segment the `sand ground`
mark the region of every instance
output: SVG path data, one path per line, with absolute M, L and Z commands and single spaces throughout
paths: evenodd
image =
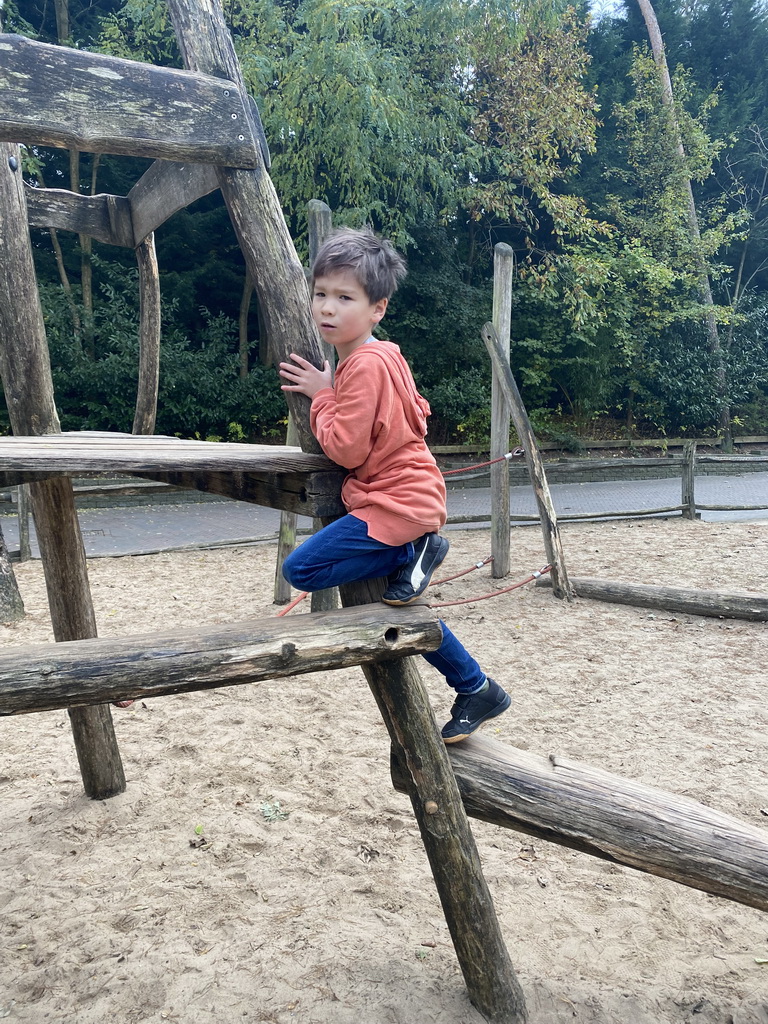
M 482 1024 L 468 1001 L 408 800 L 390 788 L 386 732 L 359 668 L 274 682 L 144 701 L 113 713 L 129 786 L 125 795 L 100 803 L 84 798 L 65 711 L 0 719 L 0 949 L 0 1018 L 33 1024 L 262 1021 L 277 1024 Z M 445 619 L 514 698 L 513 709 L 488 727 L 487 734 L 531 751 L 568 756 L 701 801 L 768 830 L 767 624 L 696 617 L 579 600 L 570 606 L 531 586 L 491 601 L 444 610 Z M 494 826 L 472 823 L 510 954 L 526 994 L 532 1022 L 768 1024 L 768 915 Z M 96 560 L 89 567 L 100 635 L 115 636 L 273 615 L 274 545 Z M 570 574 L 767 593 L 768 522 L 717 524 L 674 520 L 564 525 L 563 541 Z M 481 594 L 527 575 L 545 562 L 539 530 L 515 529 L 510 580 L 493 581 L 487 568 L 429 591 L 433 602 Z M 0 628 L 4 650 L 52 639 L 41 566 L 28 562 L 16 569 L 29 615 L 20 625 Z M 489 534 L 478 530 L 454 533 L 445 576 L 488 555 Z M 438 676 L 424 664 L 424 674 L 439 721 L 445 720 L 452 698 Z

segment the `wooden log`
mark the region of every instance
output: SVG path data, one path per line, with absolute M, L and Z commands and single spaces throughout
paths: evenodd
M 113 639 L 95 639 L 33 646 L 0 655 L 0 716 L 103 703 L 130 698 L 144 698 L 248 683 L 402 657 L 436 649 L 442 641 L 442 632 L 435 614 L 425 605 L 394 609 L 380 603 L 333 612 L 255 619 L 206 630 L 194 629 Z
M 512 420 L 523 448 L 539 512 L 547 557 L 551 566 L 554 595 L 569 600 L 573 597 L 568 579 L 555 511 L 548 485 L 540 452 L 521 397 L 508 362 L 505 358 L 493 325 L 487 322 L 482 329 L 482 336 L 510 409 Z
M 47 434 L 59 430 L 44 325 L 36 281 L 21 172 L 20 148 L 0 142 L 0 368 L 12 429 L 18 434 Z M 30 489 L 54 632 L 57 641 L 96 636 L 96 628 L 88 583 L 85 555 L 75 510 L 71 482 L 64 477 L 32 484 Z M 70 717 L 76 749 L 86 794 L 100 800 L 125 790 L 125 779 L 108 706 L 93 708 L 71 710 Z
M 213 471 L 209 470 L 135 472 L 136 476 L 161 481 L 178 488 L 198 490 L 310 517 L 343 515 L 345 511 L 340 495 L 341 482 L 345 474 L 340 471 L 272 475 L 263 471 L 256 473 L 237 471 Z
M 575 594 L 579 597 L 648 608 L 652 608 L 711 617 L 737 618 L 754 621 L 768 621 L 768 596 L 749 594 L 620 582 L 594 578 L 575 577 L 571 581 Z M 548 586 L 548 580 L 537 580 L 537 586 Z
M 218 180 L 214 167 L 207 165 L 160 160 L 154 162 L 129 192 L 126 200 L 129 205 L 132 224 L 132 244 L 134 248 L 145 238 L 168 220 L 172 215 L 206 195 L 218 189 Z
M 30 540 L 30 493 L 28 484 L 20 484 L 17 489 L 17 509 L 19 544 L 19 560 L 23 562 L 32 559 Z
M 149 234 L 135 249 L 139 275 L 139 309 L 140 313 L 139 334 L 139 362 L 136 406 L 132 434 L 150 435 L 154 432 L 157 410 L 159 382 L 161 322 L 161 300 L 158 267 L 153 233 Z
M 768 833 L 687 798 L 637 783 L 555 754 L 543 757 L 476 735 L 450 748 L 449 757 L 468 813 L 477 818 L 674 881 L 760 910 L 768 910 Z M 396 765 L 392 768 L 395 787 L 405 792 L 405 782 Z
M 695 482 L 696 442 L 692 441 L 684 445 L 683 467 L 681 479 L 681 498 L 683 519 L 696 520 Z
M 104 194 L 90 196 L 59 189 L 46 189 L 27 186 L 26 193 L 29 225 L 33 227 L 72 231 L 95 239 L 103 243 L 134 248 L 134 237 L 130 204 L 126 198 Z
M 510 523 L 509 464 L 506 459 L 490 466 L 491 514 L 491 553 L 493 558 L 491 570 L 493 578 L 504 578 L 510 570 Z M 494 248 L 493 299 L 493 325 L 501 346 L 502 357 L 509 364 L 512 297 L 512 287 L 515 262 L 513 249 L 505 243 L 497 243 Z M 510 409 L 494 366 L 493 370 L 491 404 L 491 437 L 490 460 L 501 459 L 509 451 Z
M 247 92 L 238 85 L 211 76 L 136 62 L 75 49 L 40 43 L 16 35 L 0 35 L 0 140 L 86 151 L 253 168 L 262 162 L 249 105 L 243 99 Z
M 273 597 L 274 603 L 280 605 L 289 603 L 291 592 L 291 586 L 284 576 L 282 571 L 284 561 L 294 549 L 296 542 L 296 536 L 297 516 L 295 512 L 282 511 L 280 519 Z M 295 445 L 298 439 L 294 418 L 289 412 L 286 436 L 286 444 Z

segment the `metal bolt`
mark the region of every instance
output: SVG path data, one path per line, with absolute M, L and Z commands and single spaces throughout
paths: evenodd
M 238 116 L 236 113 L 231 114 L 231 120 L 236 120 Z
M 230 91 L 225 89 L 223 94 L 224 94 L 225 97 L 229 97 L 230 93 Z
M 434 801 L 429 800 L 425 802 L 424 807 L 425 812 L 430 815 L 433 815 L 437 813 L 439 809 L 438 804 Z
M 238 141 L 244 141 L 245 136 L 241 134 L 239 135 L 238 136 Z
M 18 162 L 16 156 L 10 156 L 8 159 L 8 164 L 11 170 L 15 172 L 18 168 Z

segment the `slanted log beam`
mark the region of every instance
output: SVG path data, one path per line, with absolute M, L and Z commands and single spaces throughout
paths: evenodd
M 34 646 L 0 656 L 0 716 L 104 703 L 131 698 L 144 698 L 235 685 L 372 662 L 435 650 L 442 641 L 441 628 L 434 613 L 425 604 L 411 608 L 392 608 L 380 603 L 340 611 L 251 620 L 210 630 L 195 629 L 117 639 L 98 639 Z
M 768 910 L 768 832 L 732 818 L 692 800 L 627 780 L 557 755 L 543 757 L 476 735 L 460 744 L 452 745 L 448 751 L 467 812 L 474 817 L 661 877 L 762 910 Z M 392 764 L 395 788 L 405 791 L 405 781 L 396 764 Z

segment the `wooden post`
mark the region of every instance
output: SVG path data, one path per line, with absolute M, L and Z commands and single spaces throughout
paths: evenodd
M 132 434 L 153 434 L 155 428 L 159 382 L 160 343 L 161 333 L 161 303 L 158 268 L 154 237 L 154 233 L 150 233 L 135 249 L 139 274 L 139 290 L 140 324 L 139 332 L 140 352 L 136 406 Z
M 682 488 L 681 503 L 683 507 L 682 512 L 683 517 L 690 520 L 696 520 L 695 486 L 696 441 L 686 441 L 683 448 L 683 463 L 681 484 Z
M 322 201 L 313 199 L 309 201 L 307 209 L 309 252 L 309 264 L 310 270 L 320 248 L 332 231 L 332 213 L 330 207 Z M 337 587 L 314 592 L 311 596 L 311 608 L 312 612 L 331 610 L 339 606 L 339 596 Z M 320 339 L 320 345 L 324 360 L 328 360 L 332 368 L 335 366 L 335 350 L 331 344 Z M 315 518 L 312 531 L 317 532 L 324 527 L 321 520 Z
M 0 142 L 0 369 L 13 432 L 24 435 L 56 433 L 61 429 L 55 407 L 49 357 L 34 268 L 23 189 L 20 148 L 15 145 Z M 54 634 L 57 641 L 95 637 L 96 628 L 88 581 L 85 555 L 75 509 L 71 479 L 62 477 L 29 485 L 45 576 Z M 85 791 L 90 798 L 102 799 L 125 791 L 125 778 L 108 705 L 69 711 Z
M 510 519 L 509 464 L 506 460 L 490 466 L 491 506 L 491 529 L 492 577 L 499 578 L 506 576 L 510 568 Z M 493 324 L 507 362 L 509 362 L 512 291 L 512 282 L 514 270 L 514 250 L 506 243 L 498 243 L 494 248 L 493 309 Z M 502 458 L 509 451 L 510 408 L 504 397 L 503 387 L 494 368 L 492 385 L 491 460 Z
M 281 511 L 280 521 L 273 601 L 280 606 L 288 603 L 290 599 L 291 589 L 290 585 L 283 575 L 282 570 L 283 564 L 287 556 L 294 550 L 296 542 L 296 534 L 297 516 L 295 512 Z M 286 441 L 287 445 L 296 446 L 299 442 L 298 435 L 293 415 L 289 412 Z
M 572 600 L 572 593 L 568 580 L 554 507 L 551 497 L 540 451 L 517 386 L 492 324 L 487 322 L 482 329 L 482 335 L 510 409 L 511 416 L 520 441 L 524 448 L 526 461 L 539 511 L 547 557 L 551 566 L 553 590 L 556 597 Z
M 0 624 L 6 624 L 22 620 L 25 615 L 24 605 L 13 570 L 8 550 L 0 526 Z
M 20 553 L 19 558 L 21 562 L 31 560 L 30 527 L 30 496 L 28 484 L 19 484 L 17 490 L 17 511 Z
M 365 671 L 401 760 L 408 762 L 415 795 L 412 800 L 444 907 L 455 907 L 462 917 L 460 925 L 446 913 L 471 1000 L 492 1024 L 522 1024 L 526 1019 L 524 1000 L 503 943 L 464 809 L 420 677 L 409 658 L 403 664 L 372 666 Z M 217 171 L 222 192 L 257 290 L 277 360 L 285 360 L 291 351 L 297 351 L 318 366 L 322 363 L 318 334 L 312 322 L 305 279 L 284 220 L 277 196 L 264 166 L 251 171 L 223 169 Z M 169 6 L 183 60 L 187 68 L 233 80 L 243 89 L 242 76 L 220 6 L 213 0 L 169 0 Z M 303 395 L 286 393 L 304 450 L 317 452 L 320 448 L 309 427 L 309 403 Z M 343 602 L 347 605 L 379 600 L 384 582 L 354 584 L 344 591 Z M 436 802 L 441 812 L 432 816 L 425 805 Z

